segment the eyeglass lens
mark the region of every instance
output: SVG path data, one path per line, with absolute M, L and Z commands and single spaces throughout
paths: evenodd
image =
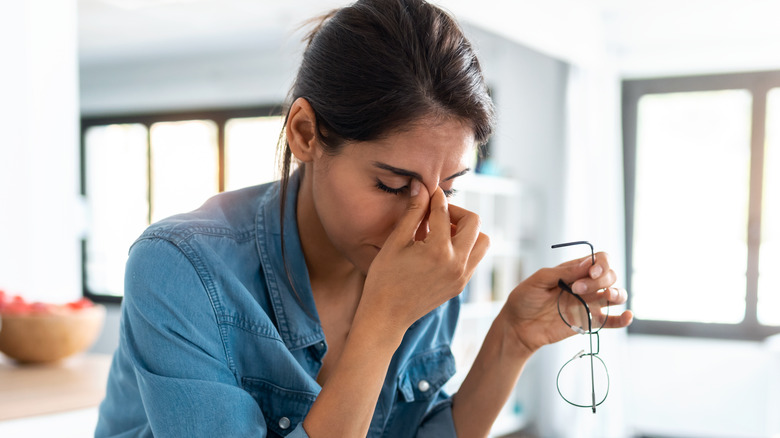
M 565 364 L 559 371 L 557 383 L 559 393 L 568 403 L 580 407 L 594 408 L 602 403 L 607 397 L 609 389 L 609 378 L 606 366 L 600 357 L 585 352 L 581 352 Z
M 586 306 L 578 297 L 573 294 L 563 290 L 558 297 L 558 310 L 563 321 L 575 331 L 582 334 L 598 332 L 606 324 L 608 313 L 608 307 L 603 308 L 599 305 Z

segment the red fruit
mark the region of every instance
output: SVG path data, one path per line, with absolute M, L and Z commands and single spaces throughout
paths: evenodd
M 6 302 L 2 309 L 3 313 L 13 314 L 26 313 L 30 312 L 30 304 L 25 301 L 22 297 L 18 296 L 14 296 L 12 300 Z
M 2 295 L 0 295 L 0 312 L 7 314 L 34 313 L 39 314 L 45 314 L 56 313 L 66 311 L 78 311 L 82 309 L 93 307 L 94 303 L 87 298 L 83 298 L 61 305 L 42 302 L 36 302 L 30 303 L 20 296 L 12 296 L 2 291 Z
M 78 310 L 94 306 L 93 302 L 86 298 L 81 298 L 81 299 L 66 304 L 66 306 L 70 309 L 74 310 Z

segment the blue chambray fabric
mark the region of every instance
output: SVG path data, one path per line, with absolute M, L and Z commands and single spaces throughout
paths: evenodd
M 306 437 L 302 422 L 321 389 L 316 381 L 327 347 L 314 302 L 295 221 L 295 209 L 299 179 L 297 174 L 291 179 L 284 215 L 284 240 L 288 271 L 282 259 L 281 218 L 279 184 L 273 183 L 216 195 L 194 212 L 171 217 L 149 227 L 131 247 L 127 264 L 119 346 L 113 357 L 105 401 L 101 403 L 95 437 Z M 369 429 L 368 437 L 455 437 L 450 399 L 440 388 L 456 372 L 450 344 L 459 312 L 459 298 L 454 298 L 413 324 L 393 357 Z

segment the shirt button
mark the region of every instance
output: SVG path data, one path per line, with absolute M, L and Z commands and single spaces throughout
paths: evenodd
M 283 430 L 285 430 L 289 428 L 291 424 L 291 423 L 288 417 L 281 417 L 278 423 L 279 427 Z
M 417 385 L 419 390 L 419 391 L 424 392 L 428 391 L 430 389 L 430 385 L 428 381 L 426 380 L 420 380 Z

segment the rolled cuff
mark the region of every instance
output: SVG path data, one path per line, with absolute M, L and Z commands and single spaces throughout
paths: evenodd
M 305 430 L 304 431 L 303 423 L 300 423 L 294 430 L 287 435 L 287 438 L 309 438 L 309 437 Z
M 434 438 L 457 437 L 452 412 L 452 398 L 450 397 L 435 404 L 426 415 L 417 431 L 415 437 L 420 438 Z

